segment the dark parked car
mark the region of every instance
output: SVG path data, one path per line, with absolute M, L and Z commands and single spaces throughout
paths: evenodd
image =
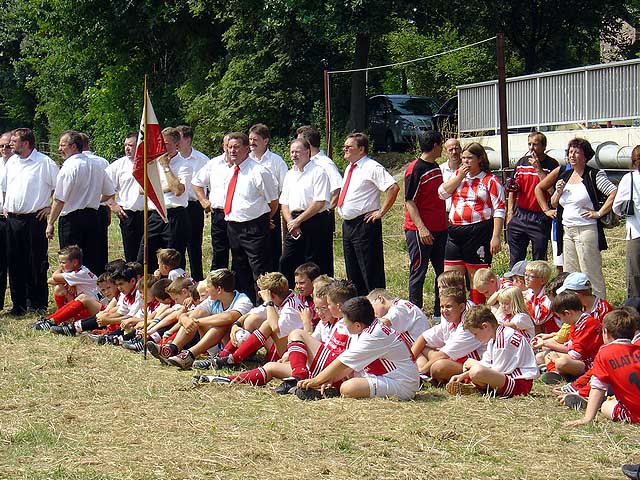
M 437 112 L 432 119 L 434 126 L 434 128 L 441 132 L 451 133 L 449 134 L 457 135 L 458 129 L 458 97 L 455 96 L 448 99 Z
M 408 95 L 379 95 L 371 97 L 368 101 L 368 114 L 369 136 L 378 150 L 392 151 L 397 148 L 405 148 L 411 145 L 415 145 L 416 140 L 420 132 L 433 129 L 432 117 L 434 112 L 440 107 L 439 102 L 431 97 Z

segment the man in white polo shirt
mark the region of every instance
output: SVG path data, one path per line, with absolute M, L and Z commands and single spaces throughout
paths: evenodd
M 339 214 L 343 219 L 343 249 L 347 276 L 355 285 L 360 296 L 366 295 L 375 288 L 385 288 L 386 283 L 385 279 L 381 220 L 394 204 L 400 188 L 393 178 L 382 165 L 368 157 L 369 139 L 364 133 L 349 134 L 344 143 L 344 157 L 349 163 L 345 171 L 344 181 L 337 204 Z M 380 192 L 386 192 L 384 203 L 380 206 Z
M 226 191 L 224 183 L 229 171 L 232 166 L 227 156 L 228 135 L 224 135 L 223 140 L 223 153 L 213 158 L 193 177 L 192 184 L 194 192 L 205 212 L 211 212 L 211 234 L 212 254 L 211 271 L 223 268 L 229 269 L 229 243 L 224 211 Z M 207 188 L 209 192 L 209 197 L 205 196 Z
M 59 140 L 58 150 L 65 161 L 58 175 L 46 231 L 46 235 L 49 240 L 53 239 L 55 222 L 59 216 L 58 229 L 60 249 L 70 245 L 78 245 L 83 251 L 83 263 L 93 272 L 103 271 L 104 265 L 100 249 L 101 245 L 95 231 L 98 225 L 98 210 L 100 202 L 112 199 L 115 193 L 114 187 L 102 165 L 83 154 L 84 142 L 79 132 L 69 130 L 63 133 Z
M 319 266 L 320 272 L 327 273 L 329 267 L 331 242 L 331 232 L 329 226 L 329 214 L 328 210 L 330 198 L 329 178 L 324 169 L 310 159 L 311 149 L 309 143 L 303 139 L 296 139 L 291 143 L 290 152 L 293 165 L 285 177 L 280 202 L 282 214 L 287 226 L 282 253 L 279 264 L 279 270 L 287 279 L 290 285 L 294 284 L 294 270 L 303 263 L 312 262 Z
M 118 218 L 123 242 L 125 260 L 129 262 L 136 261 L 139 248 L 143 235 L 143 217 L 144 199 L 140 192 L 140 186 L 133 176 L 134 159 L 138 134 L 134 132 L 129 132 L 124 139 L 124 156 L 113 162 L 106 169 L 108 175 L 114 185 L 117 196 L 117 201 L 111 208 Z
M 14 155 L 7 161 L 3 189 L 5 191 L 4 208 L 7 215 L 7 240 L 8 266 L 10 289 L 13 306 L 11 313 L 18 315 L 24 314 L 28 309 L 46 311 L 48 303 L 47 271 L 49 266 L 47 252 L 48 244 L 45 234 L 51 199 L 59 170 L 53 159 L 35 150 L 35 138 L 32 131 L 26 128 L 19 128 L 12 132 L 10 143 Z
M 229 134 L 228 149 L 229 159 L 233 166 L 229 171 L 225 180 L 225 217 L 232 256 L 232 269 L 236 275 L 236 289 L 246 294 L 255 304 L 256 298 L 256 281 L 258 276 L 272 269 L 271 252 L 268 247 L 269 233 L 269 224 L 278 207 L 278 190 L 272 175 L 268 170 L 249 157 L 249 140 L 246 134 L 235 132 Z

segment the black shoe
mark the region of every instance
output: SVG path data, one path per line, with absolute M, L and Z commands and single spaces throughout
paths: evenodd
M 222 357 L 216 356 L 211 359 L 212 367 L 215 369 L 220 369 L 229 367 L 233 367 L 234 364 L 229 363 L 230 356 Z
M 122 345 L 125 349 L 138 353 L 142 352 L 144 349 L 144 344 L 142 339 L 136 338 L 135 339 L 126 341 L 123 341 Z
M 316 389 L 307 389 L 297 388 L 295 393 L 298 398 L 302 400 L 319 400 L 327 398 L 332 398 L 340 396 L 339 390 L 334 387 L 328 387 L 322 392 Z
M 27 312 L 26 308 L 14 307 L 8 312 L 9 315 L 14 316 L 22 316 L 26 314 Z
M 554 371 L 550 372 L 547 371 L 540 376 L 540 380 L 544 383 L 548 385 L 553 385 L 562 383 L 566 381 L 564 377 L 559 373 Z
M 625 475 L 629 478 L 635 480 L 640 480 L 640 464 L 626 464 L 621 466 L 621 468 L 624 475 Z
M 42 318 L 35 322 L 32 326 L 33 330 L 38 331 L 50 331 L 52 326 L 54 325 L 52 320 L 46 318 Z
M 201 370 L 210 370 L 214 368 L 214 359 L 217 358 L 212 356 L 204 360 L 199 360 L 194 362 L 192 366 L 196 369 Z
M 53 325 L 50 329 L 52 333 L 61 335 L 70 336 L 76 336 L 76 329 L 74 325 L 65 323 L 60 325 Z
M 567 394 L 564 399 L 564 405 L 572 409 L 577 410 L 586 409 L 588 401 L 577 394 Z
M 299 380 L 297 377 L 289 377 L 284 379 L 279 386 L 275 388 L 275 393 L 282 395 L 293 394 L 297 388 L 297 384 Z

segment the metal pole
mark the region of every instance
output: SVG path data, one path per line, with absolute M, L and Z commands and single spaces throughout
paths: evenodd
M 505 181 L 505 172 L 509 165 L 508 142 L 507 110 L 506 87 L 505 61 L 504 46 L 504 33 L 497 33 L 496 52 L 497 62 L 498 84 L 499 125 L 501 142 L 501 155 L 502 177 L 503 185 Z
M 143 317 L 144 329 L 143 340 L 144 350 L 144 359 L 147 360 L 147 335 L 148 323 L 147 300 L 148 252 L 148 204 L 148 176 L 147 153 L 147 142 L 148 102 L 147 79 L 147 75 L 144 76 L 144 101 L 143 114 L 144 118 L 143 133 L 143 166 L 144 182 L 143 195 L 144 199 L 143 212 L 143 299 Z
M 324 83 L 324 92 L 325 114 L 325 131 L 327 151 L 327 156 L 331 158 L 333 157 L 332 152 L 332 144 L 331 121 L 331 103 L 330 82 L 329 71 L 325 69 L 323 73 Z

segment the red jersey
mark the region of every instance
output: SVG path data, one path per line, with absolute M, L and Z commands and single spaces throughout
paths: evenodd
M 419 158 L 410 163 L 405 172 L 405 200 L 410 200 L 414 202 L 419 212 L 422 221 L 429 231 L 437 232 L 447 230 L 446 202 L 438 196 L 438 189 L 443 182 L 442 172 L 437 164 L 424 161 Z M 405 213 L 404 230 L 416 231 L 417 229 L 405 206 Z
M 578 321 L 569 328 L 569 341 L 565 344 L 569 349 L 568 353 L 571 358 L 583 361 L 589 369 L 598 351 L 603 344 L 602 333 L 602 323 L 589 314 L 583 313 Z
M 605 300 L 600 298 L 596 296 L 590 314 L 597 320 L 601 322 L 606 314 L 610 312 L 612 309 L 611 305 Z
M 592 370 L 592 387 L 604 390 L 611 386 L 616 399 L 629 411 L 632 423 L 640 423 L 640 345 L 635 345 L 624 339 L 619 339 L 602 347 L 595 358 Z
M 466 225 L 478 223 L 497 217 L 504 218 L 506 209 L 504 191 L 503 187 L 495 175 L 483 171 L 472 177 L 466 176 L 452 195 L 452 205 L 449 220 L 452 225 Z
M 542 211 L 535 196 L 535 187 L 540 183 L 540 179 L 536 170 L 529 162 L 529 156 L 525 156 L 520 159 L 515 166 L 514 171 L 514 179 L 517 186 L 517 206 L 523 209 L 538 212 Z M 547 174 L 559 166 L 558 162 L 545 154 L 541 162 L 542 170 Z M 544 192 L 547 202 L 550 198 L 549 192 Z
M 559 330 L 561 325 L 561 322 L 557 316 L 555 316 L 551 310 L 551 301 L 546 294 L 544 287 L 536 296 L 531 289 L 529 289 L 523 293 L 533 322 L 537 325 L 543 325 L 543 329 L 544 333 L 553 333 Z

